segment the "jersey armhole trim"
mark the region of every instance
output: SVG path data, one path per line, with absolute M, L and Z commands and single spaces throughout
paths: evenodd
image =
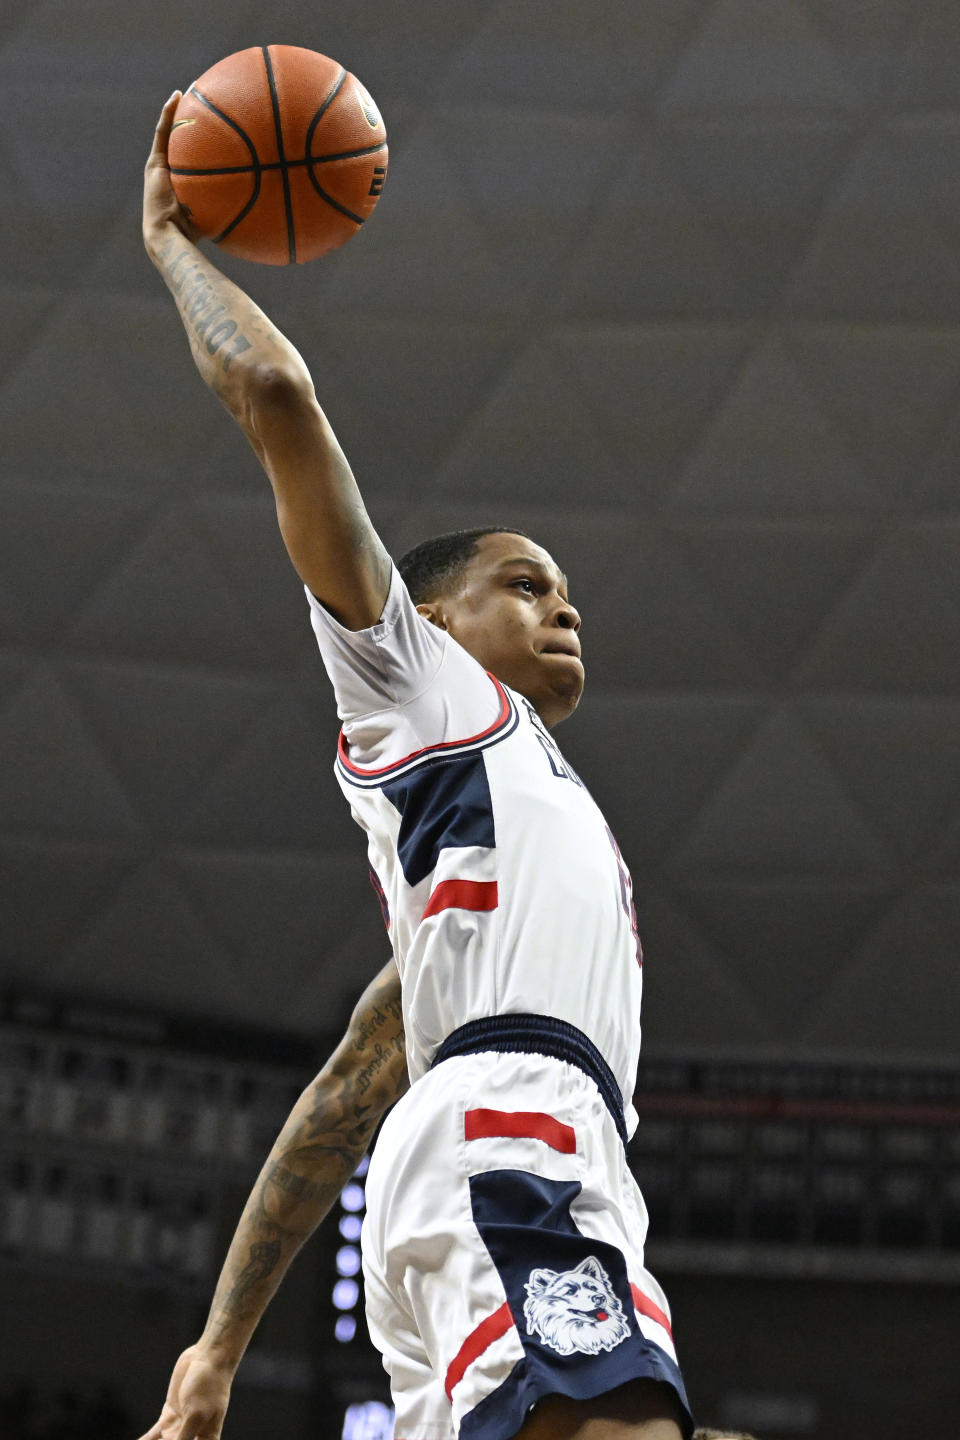
M 474 735 L 456 740 L 441 742 L 412 752 L 398 761 L 383 767 L 373 768 L 357 765 L 349 759 L 348 744 L 343 729 L 339 733 L 336 765 L 341 776 L 349 783 L 360 786 L 377 786 L 431 759 L 453 755 L 475 748 L 482 748 L 503 738 L 514 730 L 518 722 L 518 712 L 509 694 L 495 676 L 486 672 L 497 693 L 500 703 L 497 715 L 489 726 Z

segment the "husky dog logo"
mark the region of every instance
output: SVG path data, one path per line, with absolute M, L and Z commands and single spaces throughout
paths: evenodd
M 533 1270 L 525 1287 L 524 1316 L 529 1334 L 537 1336 L 548 1346 L 563 1356 L 579 1353 L 594 1355 L 614 1348 L 629 1336 L 629 1327 L 620 1302 L 614 1293 L 608 1275 L 598 1260 L 590 1255 L 573 1270 L 562 1272 L 541 1268 Z

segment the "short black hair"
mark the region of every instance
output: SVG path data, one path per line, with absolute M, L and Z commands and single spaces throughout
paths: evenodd
M 425 603 L 450 590 L 459 579 L 469 561 L 476 553 L 478 540 L 489 534 L 512 534 L 528 539 L 524 532 L 511 525 L 490 525 L 450 532 L 422 541 L 403 555 L 397 563 L 397 567 L 415 605 Z

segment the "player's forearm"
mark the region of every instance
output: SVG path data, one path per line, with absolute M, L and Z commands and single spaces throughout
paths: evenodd
M 330 1210 L 365 1151 L 384 1112 L 406 1088 L 407 1078 L 399 978 L 392 961 L 372 982 L 357 1005 L 346 1033 L 335 1053 L 296 1103 L 250 1195 L 223 1266 L 200 1344 L 219 1365 L 234 1371 L 261 1317 L 298 1250 Z
M 228 279 L 172 221 L 162 225 L 144 229 L 144 241 L 148 254 L 164 280 L 176 304 L 188 338 L 193 358 L 203 379 L 241 422 L 251 383 L 256 377 L 282 374 L 310 388 L 310 375 L 298 352 L 243 290 Z
M 358 1107 L 352 1087 L 344 1087 L 322 1073 L 299 1101 L 264 1166 L 245 1207 L 226 1258 L 200 1343 L 223 1363 L 235 1369 L 257 1325 L 299 1249 L 331 1209 L 366 1150 L 379 1116 Z

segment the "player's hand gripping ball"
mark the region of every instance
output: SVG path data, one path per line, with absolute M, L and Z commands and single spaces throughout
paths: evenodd
M 334 59 L 300 47 L 274 45 L 247 49 L 226 57 L 199 77 L 179 101 L 169 139 L 168 159 L 175 196 L 200 234 L 242 258 L 275 266 L 314 259 L 346 243 L 369 218 L 383 188 L 388 162 L 386 131 L 376 105 L 361 83 Z

